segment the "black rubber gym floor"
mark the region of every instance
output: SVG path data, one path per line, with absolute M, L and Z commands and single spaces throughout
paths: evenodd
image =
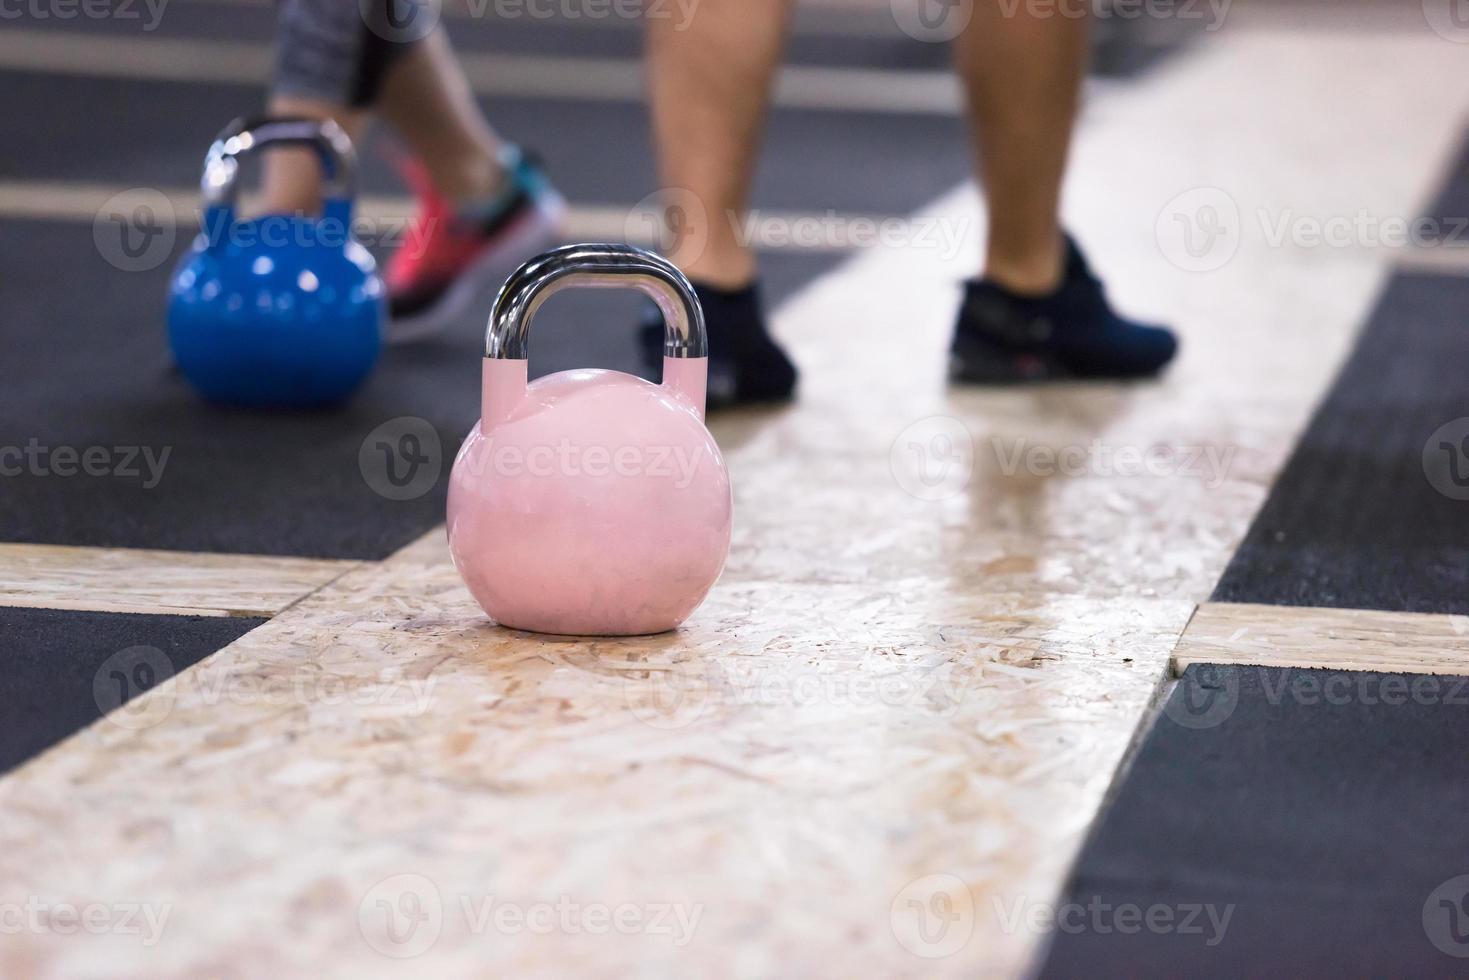
M 441 19 L 455 48 L 463 52 L 497 52 L 560 57 L 638 59 L 643 47 L 642 24 L 613 16 L 610 5 L 585 4 L 480 4 L 484 16 L 459 16 L 469 5 L 461 4 Z M 173 0 L 155 23 L 142 3 L 136 4 L 137 17 L 126 19 L 37 19 L 18 7 L 7 22 L 18 27 L 118 37 L 180 37 L 271 44 L 276 14 L 272 4 L 239 4 Z M 786 51 L 786 63 L 819 66 L 882 66 L 890 68 L 943 70 L 949 63 L 945 45 L 916 43 L 899 32 L 895 23 L 880 10 L 854 24 L 851 12 L 824 20 L 839 29 L 800 30 L 793 32 Z M 687 20 L 677 3 L 669 2 L 655 8 L 660 15 L 666 12 L 675 26 Z
M 643 44 L 641 25 L 606 16 L 535 16 L 519 13 L 508 3 L 498 15 L 496 6 L 483 7 L 486 17 L 447 16 L 442 20 L 456 49 L 466 52 L 496 52 L 610 59 L 640 58 Z M 796 29 L 786 45 L 785 60 L 789 65 L 944 70 L 951 63 L 948 48 L 943 44 L 919 43 L 902 34 L 889 13 L 880 7 L 855 15 L 853 11 L 827 12 L 797 10 Z M 37 19 L 24 9 L 7 21 L 11 26 L 119 37 L 203 38 L 268 44 L 273 37 L 274 13 L 270 6 L 176 0 L 166 6 L 167 16 L 154 21 L 140 3 L 135 19 Z M 1127 77 L 1148 69 L 1177 51 L 1203 29 L 1203 22 L 1180 18 L 1133 19 L 1100 21 L 1095 27 L 1092 72 L 1105 77 Z M 677 3 L 663 5 L 677 25 L 682 19 Z M 575 11 L 576 3 L 560 6 Z M 590 12 L 596 3 L 583 5 Z
M 266 621 L 253 618 L 123 614 L 0 607 L 0 705 L 0 774 L 10 769 L 187 668 Z M 115 718 L 120 726 L 134 723 L 125 710 Z
M 389 349 L 367 386 L 343 408 L 317 413 L 260 413 L 213 408 L 200 401 L 173 370 L 163 341 L 162 320 L 169 265 L 147 273 L 123 273 L 106 264 L 92 245 L 91 225 L 14 222 L 0 227 L 0 251 L 10 256 L 12 318 L 6 329 L 14 339 L 0 368 L 8 408 L 0 429 L 0 444 L 26 452 L 24 462 L 7 456 L 6 492 L 0 498 L 0 541 L 367 559 L 381 559 L 442 522 L 449 463 L 478 415 L 482 325 L 477 318 L 428 343 Z M 581 365 L 639 371 L 633 338 L 640 308 L 634 296 L 597 292 L 557 296 L 537 320 L 531 362 L 537 375 Z M 431 458 L 412 485 L 396 489 L 386 476 L 378 442 L 394 448 L 411 431 Z M 777 300 L 836 259 L 787 253 L 768 257 L 769 283 Z M 98 446 L 106 459 L 89 474 L 74 459 Z M 67 289 L 54 270 L 64 263 L 86 289 Z
M 1454 247 L 1469 247 L 1469 132 L 1462 137 L 1459 151 L 1445 176 L 1442 189 L 1422 217 L 1418 230 L 1428 243 L 1438 243 Z
M 120 272 L 101 259 L 88 225 L 12 221 L 0 230 L 0 251 L 11 258 L 14 351 L 1 367 L 10 405 L 0 445 L 37 448 L 0 502 L 0 541 L 379 559 L 440 522 L 448 464 L 477 414 L 479 314 L 432 343 L 391 350 L 363 393 L 337 412 L 265 416 L 203 407 L 171 370 L 163 341 L 164 298 L 171 262 L 149 272 Z M 31 133 L 25 146 L 0 151 L 0 178 L 174 188 L 195 186 L 203 151 L 224 121 L 259 108 L 263 90 L 255 86 L 90 78 L 0 71 L 8 97 L 0 105 L 0 128 Z M 963 179 L 969 169 L 969 148 L 957 118 L 778 109 L 773 115 L 753 202 L 760 208 L 907 214 Z M 541 151 L 556 181 L 574 204 L 630 207 L 656 188 L 644 105 L 498 97 L 484 109 L 505 134 Z M 572 296 L 555 300 L 538 320 L 531 365 L 535 375 L 582 365 L 639 371 L 632 338 L 639 310 L 631 298 Z M 395 445 L 407 426 L 432 431 L 439 443 L 437 481 L 406 499 L 359 466 L 365 439 Z M 781 252 L 763 257 L 767 299 L 772 305 L 841 259 L 834 253 Z M 119 463 L 131 452 L 134 464 L 100 477 L 80 473 L 60 478 L 49 453 L 98 447 Z M 365 192 L 402 193 L 401 185 L 379 153 L 363 152 Z M 825 40 L 828 61 L 859 56 L 845 40 Z M 598 44 L 627 43 L 634 33 L 601 29 Z M 256 10 L 250 31 L 267 39 L 271 22 Z M 67 106 L 84 107 L 91 126 L 79 126 Z M 581 37 L 574 31 L 550 27 L 549 39 Z
M 1216 589 L 1217 601 L 1469 614 L 1469 520 L 1465 519 L 1464 501 L 1469 498 L 1469 340 L 1462 313 L 1469 308 L 1469 277 L 1399 274 L 1391 280 L 1343 370 L 1316 413 Z
M 0 86 L 8 95 L 0 104 L 0 131 L 28 133 L 24 147 L 13 141 L 0 154 L 0 178 L 92 182 L 167 188 L 197 187 L 204 153 L 216 133 L 234 117 L 260 112 L 264 89 L 256 86 L 89 78 L 0 71 Z M 968 143 L 958 117 L 786 109 L 773 112 L 752 195 L 753 207 L 817 212 L 832 209 L 858 214 L 908 214 L 965 178 L 971 171 Z M 641 104 L 499 97 L 481 101 L 488 117 L 506 136 L 540 152 L 553 179 L 574 204 L 630 207 L 657 188 L 645 106 Z M 402 193 L 402 186 L 380 155 L 369 148 L 361 154 L 363 190 L 370 193 Z M 48 110 L 55 105 L 84 107 L 90 125 L 80 128 L 71 115 Z
M 1469 729 L 1469 678 L 1197 665 L 1188 668 L 1138 752 L 1126 780 L 1094 830 L 1058 910 L 1058 928 L 1041 977 L 1462 977 L 1469 950 L 1469 876 L 1469 774 L 1463 736 Z

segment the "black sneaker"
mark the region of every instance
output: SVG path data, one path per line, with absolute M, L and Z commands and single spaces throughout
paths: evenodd
M 987 280 L 968 280 L 951 348 L 950 377 L 957 382 L 981 384 L 1007 384 L 1067 379 L 1129 379 L 1155 376 L 1174 356 L 1179 345 L 1173 332 L 1163 327 L 1137 323 L 1121 317 L 1110 308 L 1103 289 L 1076 244 L 1067 235 L 1065 267 L 1062 282 L 1052 294 L 1036 297 L 1017 295 Z
M 708 333 L 709 355 L 707 408 L 711 411 L 743 405 L 771 404 L 789 401 L 793 397 L 798 377 L 796 368 L 766 329 L 758 283 L 736 290 L 726 290 L 695 282 L 694 288 L 703 310 Z M 661 313 L 650 301 L 640 327 L 639 342 L 643 359 L 655 378 L 661 377 L 665 329 Z

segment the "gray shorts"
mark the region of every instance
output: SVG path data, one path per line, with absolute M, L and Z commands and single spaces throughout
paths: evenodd
M 429 0 L 279 0 L 272 93 L 310 98 L 337 105 L 366 108 L 376 101 L 389 68 L 404 52 L 436 26 L 437 12 Z

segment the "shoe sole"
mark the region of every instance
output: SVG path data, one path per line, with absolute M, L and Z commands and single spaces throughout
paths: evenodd
M 949 361 L 948 377 L 951 383 L 993 387 L 1012 386 L 1043 385 L 1048 383 L 1091 382 L 1095 383 L 1146 381 L 1160 377 L 1167 365 L 1163 365 L 1150 371 L 1127 374 L 1089 374 L 1070 371 L 1054 363 L 1042 360 L 1036 365 L 1027 364 L 1023 366 L 1013 361 L 965 361 L 952 354 Z
M 786 395 L 755 398 L 737 398 L 730 400 L 709 400 L 706 404 L 706 414 L 719 414 L 746 409 L 766 409 L 790 405 L 797 400 L 797 393 L 793 391 Z
M 527 260 L 544 251 L 562 236 L 568 207 L 559 194 L 547 193 L 538 198 L 531 212 L 514 223 L 507 231 L 504 241 L 477 258 L 456 278 L 439 301 L 421 313 L 391 320 L 385 341 L 395 346 L 419 341 L 441 332 L 476 307 L 482 308 L 487 316 L 494 296 L 508 277 Z
M 1043 358 L 1028 355 L 1022 358 L 1001 358 L 966 359 L 951 353 L 948 368 L 949 381 L 964 384 L 999 386 L 1026 385 L 1075 380 L 1075 376 L 1060 366 Z

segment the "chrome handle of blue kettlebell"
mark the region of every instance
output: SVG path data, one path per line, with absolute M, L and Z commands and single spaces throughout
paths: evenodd
M 495 359 L 528 360 L 530 324 L 543 302 L 560 289 L 572 287 L 636 288 L 650 297 L 660 309 L 665 322 L 665 356 L 677 358 L 700 358 L 708 356 L 707 339 L 703 313 L 691 283 L 675 265 L 655 253 L 626 244 L 576 244 L 552 250 L 526 263 L 508 279 L 497 298 L 487 327 L 485 357 Z
M 349 199 L 355 190 L 356 160 L 351 140 L 335 121 L 294 118 L 236 119 L 218 135 L 207 153 L 201 184 L 205 205 L 209 207 L 233 206 L 236 198 L 241 156 L 269 144 L 293 144 L 307 146 L 315 150 L 321 162 L 325 180 L 322 197 L 327 200 Z

